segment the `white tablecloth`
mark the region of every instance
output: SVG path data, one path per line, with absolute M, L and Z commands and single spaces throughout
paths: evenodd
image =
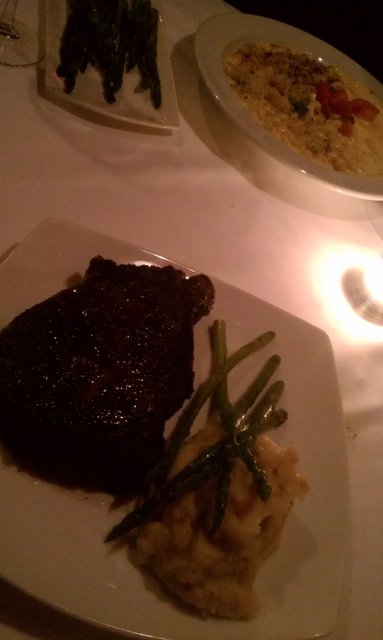
M 258 296 L 327 331 L 333 344 L 345 417 L 350 472 L 351 532 L 338 621 L 330 640 L 383 640 L 383 519 L 382 515 L 383 493 L 383 349 L 383 327 L 363 320 L 354 312 L 342 293 L 341 276 L 368 256 L 382 251 L 382 242 L 374 224 L 383 214 L 383 203 L 369 202 L 344 196 L 293 173 L 266 157 L 221 113 L 201 83 L 193 56 L 193 35 L 202 20 L 217 13 L 233 10 L 219 0 L 163 1 L 163 16 L 170 42 L 180 118 L 180 132 L 167 136 L 142 133 L 99 125 L 85 118 L 77 117 L 41 97 L 36 90 L 36 70 L 32 68 L 15 69 L 0 67 L 1 100 L 0 105 L 0 257 L 6 254 L 46 217 L 55 217 L 103 232 L 200 270 Z M 86 625 L 44 607 L 7 584 L 0 582 L 0 636 L 2 640 L 52 639 L 59 640 L 111 640 L 115 635 Z M 36 3 L 26 0 L 20 4 L 28 19 L 35 16 Z

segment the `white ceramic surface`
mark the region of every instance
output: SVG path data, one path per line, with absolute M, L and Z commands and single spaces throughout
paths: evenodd
M 0 551 L 0 575 L 32 595 L 79 618 L 133 635 L 178 640 L 194 640 L 199 637 L 211 640 L 296 640 L 327 633 L 334 627 L 342 578 L 348 514 L 348 476 L 340 397 L 330 341 L 323 331 L 265 302 L 219 281 L 215 281 L 216 301 L 210 316 L 199 323 L 195 331 L 195 359 L 196 385 L 206 376 L 210 362 L 208 328 L 216 317 L 226 319 L 229 351 L 265 330 L 272 329 L 278 333 L 275 342 L 245 362 L 230 376 L 230 388 L 234 397 L 252 378 L 254 371 L 273 351 L 281 354 L 282 362 L 278 375 L 287 383 L 281 405 L 289 411 L 289 421 L 272 436 L 282 445 L 297 444 L 300 455 L 300 469 L 309 479 L 313 489 L 303 502 L 296 504 L 287 524 L 280 548 L 259 575 L 256 586 L 261 598 L 262 610 L 258 620 L 236 623 L 214 620 L 202 620 L 179 609 L 163 595 L 145 585 L 143 576 L 130 564 L 124 547 L 112 552 L 103 542 L 104 536 L 124 513 L 124 506 L 114 507 L 111 498 L 103 494 L 68 490 L 18 471 L 0 451 L 0 496 L 1 506 Z M 4 326 L 19 312 L 63 288 L 73 274 L 83 273 L 90 258 L 98 254 L 123 262 L 143 261 L 163 265 L 167 260 L 96 232 L 57 220 L 47 218 L 13 252 L 0 267 L 0 326 Z
M 231 89 L 224 71 L 224 61 L 229 54 L 248 42 L 273 43 L 290 48 L 296 51 L 303 51 L 321 59 L 324 64 L 333 65 L 360 81 L 374 92 L 377 97 L 383 100 L 383 86 L 377 80 L 350 58 L 323 41 L 299 29 L 275 20 L 254 15 L 226 13 L 207 19 L 198 29 L 195 39 L 195 53 L 201 76 L 215 99 L 228 116 L 240 127 L 265 151 L 279 161 L 326 184 L 337 191 L 364 199 L 383 200 L 383 178 L 358 176 L 339 172 L 308 159 L 278 140 L 274 135 L 263 128 L 240 102 Z
M 140 78 L 136 68 L 125 74 L 122 87 L 116 95 L 116 103 L 108 104 L 103 97 L 102 84 L 99 73 L 89 65 L 86 72 L 77 76 L 75 87 L 69 95 L 65 93 L 63 87 L 63 80 L 57 76 L 56 71 L 59 61 L 59 50 L 60 42 L 67 16 L 66 3 L 61 0 L 45 0 L 44 10 L 46 50 L 44 87 L 43 92 L 46 97 L 64 106 L 79 108 L 82 112 L 96 115 L 110 121 L 128 125 L 133 125 L 164 130 L 171 130 L 179 128 L 179 117 L 169 48 L 166 35 L 166 30 L 160 13 L 158 32 L 157 61 L 162 93 L 162 104 L 159 109 L 155 109 L 150 100 L 150 92 L 140 90 Z M 152 5 L 160 11 L 160 0 L 153 0 Z

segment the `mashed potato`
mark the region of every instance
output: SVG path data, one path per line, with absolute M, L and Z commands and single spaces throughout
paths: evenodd
M 338 171 L 363 175 L 383 175 L 383 105 L 364 85 L 346 76 L 333 67 L 324 65 L 310 55 L 303 53 L 294 53 L 289 49 L 272 44 L 264 45 L 249 43 L 227 57 L 225 71 L 231 86 L 241 101 L 261 124 L 281 141 L 313 160 Z M 336 114 L 326 118 L 316 97 L 316 89 L 319 83 L 327 83 L 337 88 L 346 88 L 349 99 L 362 98 L 370 102 L 379 109 L 380 113 L 372 123 L 357 117 L 351 135 L 342 135 L 339 131 L 342 119 Z
M 262 435 L 257 438 L 254 447 L 260 464 L 267 473 L 272 487 L 272 495 L 265 503 L 258 497 L 252 477 L 241 461 L 236 461 L 232 476 L 228 503 L 222 524 L 214 535 L 209 536 L 208 531 L 214 497 L 214 483 L 205 484 L 199 490 L 191 492 L 163 507 L 155 520 L 140 526 L 130 539 L 139 564 L 149 568 L 168 589 L 182 601 L 199 612 L 202 617 L 213 616 L 235 619 L 244 619 L 254 617 L 258 608 L 253 584 L 257 571 L 272 553 L 277 549 L 285 520 L 296 498 L 303 498 L 308 488 L 308 483 L 296 470 L 298 459 L 295 447 L 281 449 L 269 437 Z M 184 444 L 172 470 L 172 475 L 178 472 L 222 434 L 218 426 L 209 424 Z

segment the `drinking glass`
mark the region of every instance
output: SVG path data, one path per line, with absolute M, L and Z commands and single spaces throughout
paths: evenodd
M 35 64 L 41 59 L 37 32 L 27 24 L 16 19 L 18 0 L 4 0 L 0 9 L 0 64 L 11 66 L 27 66 Z

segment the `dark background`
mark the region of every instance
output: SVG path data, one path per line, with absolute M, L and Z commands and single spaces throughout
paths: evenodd
M 309 0 L 305 2 L 297 2 L 286 0 L 282 2 L 255 0 L 228 0 L 228 4 L 244 12 L 269 17 L 297 27 L 323 40 L 340 50 L 358 63 L 383 83 L 383 1 L 375 2 L 360 0 L 355 0 L 352 4 L 348 2 L 330 2 L 322 1 L 314 3 Z

